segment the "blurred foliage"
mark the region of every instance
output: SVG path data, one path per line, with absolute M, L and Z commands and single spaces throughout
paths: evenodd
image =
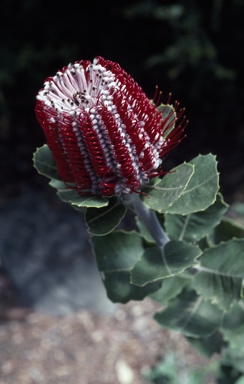
M 167 352 L 164 360 L 160 361 L 150 370 L 145 374 L 145 379 L 149 382 L 156 384 L 179 384 L 183 383 L 190 384 L 203 384 L 209 382 L 210 378 L 216 375 L 218 370 L 218 366 L 217 362 L 213 362 L 209 363 L 204 367 L 200 369 L 195 369 L 191 367 L 187 367 L 185 363 L 179 360 L 172 352 Z
M 215 0 L 203 2 L 199 2 L 192 0 L 185 0 L 180 3 L 147 1 L 137 3 L 127 9 L 127 17 L 135 20 L 148 18 L 158 26 L 153 40 L 154 52 L 149 52 L 144 64 L 145 70 L 152 75 L 148 76 L 152 84 L 162 80 L 163 86 L 172 91 L 188 106 L 191 115 L 203 116 L 205 126 L 205 130 L 214 128 L 217 139 L 230 128 L 236 130 L 240 128 L 242 105 L 244 94 L 240 85 L 243 81 L 242 67 L 243 63 L 240 52 L 242 51 L 244 34 L 242 25 L 244 6 L 242 1 L 229 1 Z

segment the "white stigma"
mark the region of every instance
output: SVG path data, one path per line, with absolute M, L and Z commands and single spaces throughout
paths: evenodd
M 88 111 L 99 103 L 104 105 L 110 110 L 112 103 L 111 88 L 117 87 L 115 76 L 112 72 L 107 70 L 95 60 L 85 68 L 81 64 L 77 63 L 73 65 L 70 63 L 64 72 L 59 72 L 50 80 L 44 84 L 44 89 L 39 92 L 36 99 L 43 101 L 48 107 L 52 107 L 57 110 L 66 112 L 77 111 L 81 109 Z

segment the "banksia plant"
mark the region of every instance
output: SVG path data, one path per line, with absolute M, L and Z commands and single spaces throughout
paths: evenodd
M 183 110 L 178 110 L 178 104 L 171 108 L 170 113 L 164 114 L 164 107 L 158 110 L 158 100 L 161 93 L 155 95 L 154 101 L 150 101 L 136 82 L 117 63 L 98 57 L 92 61 L 83 60 L 66 66 L 54 76 L 46 79 L 44 87 L 37 95 L 36 116 L 45 133 L 48 145 L 52 152 L 57 165 L 58 173 L 68 188 L 74 188 L 80 196 L 90 195 L 103 196 L 122 195 L 141 191 L 150 179 L 162 174 L 161 163 L 164 156 L 179 143 L 185 125 L 178 121 L 183 114 Z
M 56 189 L 59 197 L 83 214 L 96 260 L 107 294 L 111 301 L 125 303 L 131 300 L 141 300 L 148 295 L 162 304 L 163 309 L 153 316 L 161 326 L 181 332 L 191 343 L 208 356 L 221 352 L 223 366 L 230 365 L 244 376 L 243 328 L 244 311 L 243 290 L 244 264 L 244 228 L 224 216 L 228 208 L 219 192 L 219 178 L 216 159 L 212 154 L 200 155 L 168 172 L 162 166 L 163 157 L 181 141 L 185 127 L 184 110 L 179 108 L 179 103 L 160 105 L 161 94 L 157 89 L 154 98 L 151 102 L 136 82 L 116 63 L 97 57 L 92 61 L 80 61 L 65 67 L 54 76 L 46 79 L 43 89 L 37 94 L 36 115 L 48 141 L 34 153 L 34 165 L 38 172 L 50 178 L 50 185 Z M 118 229 L 128 209 L 133 210 L 135 219 L 132 231 Z

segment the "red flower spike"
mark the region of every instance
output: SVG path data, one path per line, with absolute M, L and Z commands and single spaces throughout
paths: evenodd
M 65 67 L 54 76 L 46 79 L 43 89 L 39 91 L 35 110 L 37 118 L 45 133 L 48 145 L 52 152 L 57 164 L 59 175 L 70 188 L 75 188 L 80 196 L 87 195 L 110 196 L 115 194 L 120 195 L 125 193 L 140 192 L 150 179 L 161 174 L 160 166 L 164 155 L 178 144 L 181 139 L 184 128 L 181 124 L 173 128 L 174 125 L 185 110 L 178 110 L 178 102 L 173 112 L 163 119 L 163 111 L 159 112 L 157 108 L 161 95 L 157 88 L 153 102 L 149 100 L 135 81 L 116 63 L 97 57 L 93 62 L 87 61 L 80 61 Z

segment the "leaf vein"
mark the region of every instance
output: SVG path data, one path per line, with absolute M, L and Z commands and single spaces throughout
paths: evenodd
M 186 189 L 182 194 L 182 195 L 193 191 L 194 190 L 202 186 L 207 183 L 211 180 L 216 177 L 216 175 L 215 173 L 212 177 L 206 180 L 199 184 L 194 186 L 194 187 L 190 189 Z
M 162 259 L 164 263 L 166 269 L 170 277 L 172 274 L 172 273 L 168 265 L 165 255 L 164 249 L 162 247 L 161 251 Z
M 116 205 L 111 206 L 110 208 L 106 209 L 106 211 L 98 215 L 97 215 L 93 218 L 88 221 L 87 220 L 87 224 L 89 224 L 102 217 L 110 212 L 118 206 Z
M 180 234 L 179 239 L 181 242 L 183 239 L 188 225 L 191 215 L 192 214 L 188 214 L 186 217 L 185 221 Z
M 182 328 L 185 329 L 188 324 L 191 320 L 197 311 L 199 307 L 200 306 L 203 299 L 203 297 L 199 297 L 193 307 L 192 312 L 189 314 L 188 319 L 187 317 L 184 323 L 183 321 Z

